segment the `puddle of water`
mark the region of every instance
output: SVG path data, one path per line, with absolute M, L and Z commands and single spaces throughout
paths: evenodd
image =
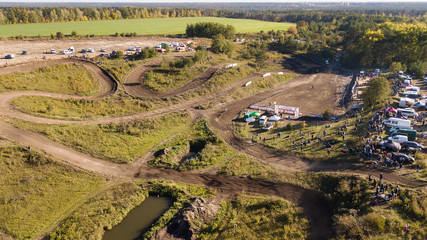
M 105 240 L 132 240 L 137 239 L 167 210 L 171 207 L 173 202 L 170 198 L 162 197 L 157 197 L 149 196 L 138 206 L 131 210 L 123 220 L 119 224 L 115 226 L 110 230 L 105 232 L 102 239 Z

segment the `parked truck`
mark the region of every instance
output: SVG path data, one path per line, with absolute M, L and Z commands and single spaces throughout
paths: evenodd
M 400 129 L 395 132 L 391 134 L 393 135 L 390 136 L 400 135 L 404 135 L 408 137 L 408 141 L 415 141 L 416 139 L 417 131 L 412 129 Z

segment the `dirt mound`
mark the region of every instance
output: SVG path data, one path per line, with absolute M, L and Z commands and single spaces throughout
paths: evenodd
M 191 202 L 189 206 L 182 209 L 171 221 L 167 226 L 156 233 L 151 239 L 196 239 L 196 233 L 200 231 L 200 226 L 205 223 L 213 219 L 217 214 L 219 210 L 220 206 L 217 198 L 207 199 L 198 197 L 190 199 Z

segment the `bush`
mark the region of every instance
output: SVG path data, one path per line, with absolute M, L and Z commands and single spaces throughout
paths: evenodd
M 222 53 L 226 54 L 230 56 L 232 52 L 233 48 L 232 44 L 228 41 L 225 38 L 222 34 L 218 34 L 220 35 L 216 35 L 213 39 L 211 47 L 212 52 L 217 53 Z
M 325 120 L 329 120 L 331 116 L 331 114 L 328 109 L 325 109 L 322 114 L 322 118 Z
M 64 38 L 64 34 L 61 32 L 57 32 L 56 34 L 56 38 L 59 39 L 63 39 Z
M 186 28 L 186 33 L 187 37 L 205 37 L 210 38 L 216 35 L 221 34 L 226 38 L 229 39 L 233 38 L 235 35 L 235 29 L 233 26 L 229 25 L 225 25 L 220 23 L 206 22 L 202 22 L 200 23 L 192 24 L 188 24 Z

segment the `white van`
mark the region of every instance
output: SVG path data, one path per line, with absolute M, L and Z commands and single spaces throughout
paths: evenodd
M 404 135 L 396 135 L 389 137 L 388 140 L 392 140 L 390 141 L 401 143 L 406 142 L 408 141 L 408 137 Z
M 410 108 L 406 108 L 402 109 L 403 108 L 398 108 L 397 111 L 401 113 L 402 116 L 409 117 L 418 117 L 418 113 L 416 113 L 415 109 Z
M 410 127 L 412 121 L 398 118 L 390 118 L 384 121 L 383 120 L 383 125 L 386 125 L 388 127 Z

